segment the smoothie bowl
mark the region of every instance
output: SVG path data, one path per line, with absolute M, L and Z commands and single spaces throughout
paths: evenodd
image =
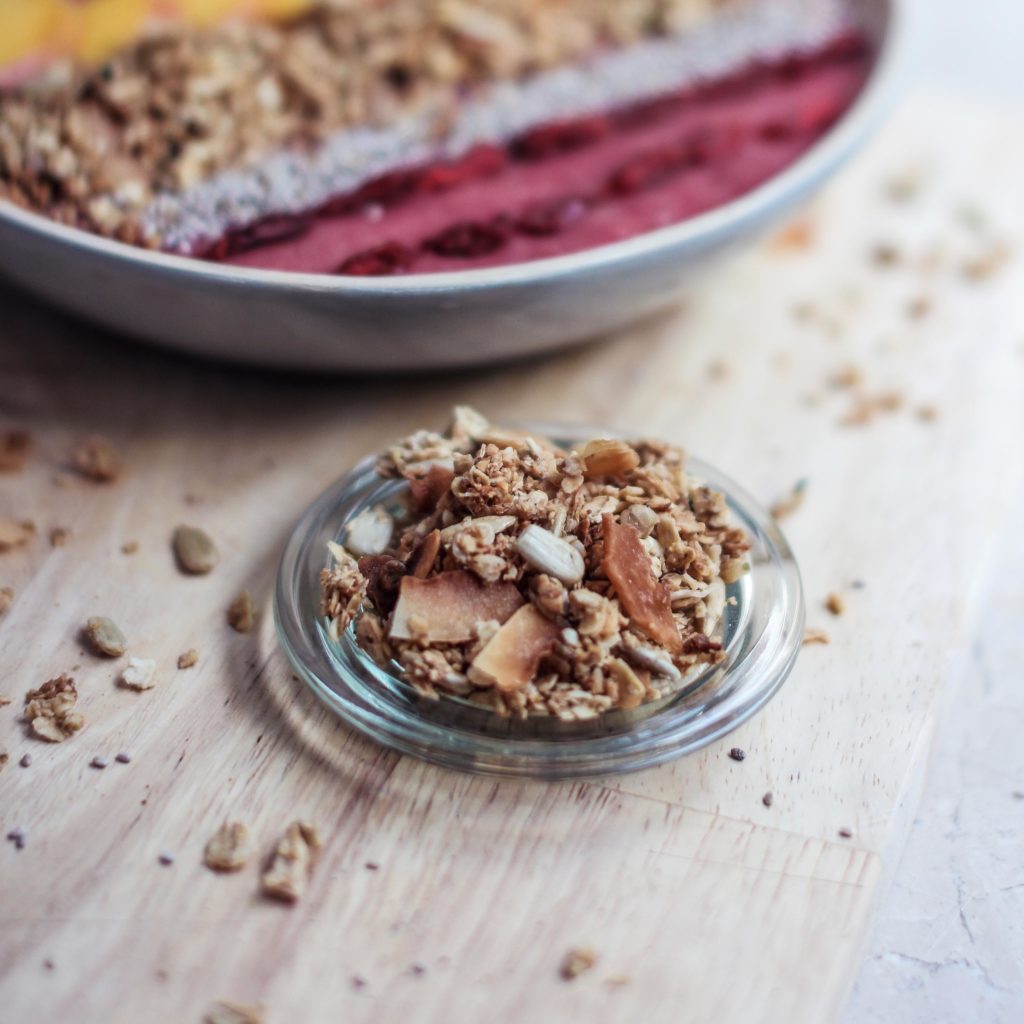
M 754 237 L 812 192 L 868 133 L 884 102 L 901 33 L 895 5 L 884 0 L 642 0 L 634 4 L 525 0 L 505 4 L 364 2 L 317 5 L 286 21 L 158 30 L 90 65 L 32 75 L 5 88 L 0 104 L 0 269 L 47 299 L 140 338 L 233 360 L 298 367 L 379 371 L 476 364 L 528 354 L 597 335 L 678 300 L 681 287 L 722 251 Z

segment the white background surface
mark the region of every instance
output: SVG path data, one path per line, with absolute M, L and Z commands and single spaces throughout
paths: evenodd
M 924 796 L 891 888 L 884 896 L 858 983 L 843 1024 L 1018 1024 L 1024 1021 L 1024 583 L 1024 544 L 1018 531 L 1004 538 L 1005 561 L 993 568 L 991 599 L 958 691 L 952 695 L 936 742 Z M 977 97 L 981 102 L 1018 105 L 1024 132 L 1024 0 L 915 0 L 910 88 L 936 88 Z

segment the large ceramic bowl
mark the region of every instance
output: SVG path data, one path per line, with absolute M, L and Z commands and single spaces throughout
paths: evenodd
M 620 242 L 565 256 L 498 268 L 379 279 L 288 273 L 231 267 L 141 250 L 63 226 L 0 201 L 0 272 L 46 300 L 136 339 L 231 361 L 296 368 L 357 371 L 401 371 L 479 364 L 536 353 L 590 338 L 674 303 L 720 255 L 753 239 L 813 193 L 868 136 L 886 108 L 903 43 L 905 0 L 847 0 L 876 43 L 873 66 L 865 88 L 839 122 L 801 158 L 767 183 L 727 204 L 686 221 Z

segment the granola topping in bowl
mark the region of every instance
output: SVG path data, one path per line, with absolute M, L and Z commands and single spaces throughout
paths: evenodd
M 464 700 L 504 716 L 589 720 L 614 709 L 630 710 L 680 691 L 691 678 L 726 658 L 719 628 L 729 587 L 747 572 L 748 535 L 731 521 L 724 495 L 687 474 L 683 450 L 658 441 L 598 437 L 567 449 L 540 436 L 497 428 L 471 409 L 460 406 L 446 435 L 421 430 L 393 446 L 377 462 L 378 475 L 406 481 L 404 509 L 374 506 L 350 520 L 339 542 L 329 542 L 332 563 L 321 575 L 322 607 L 331 640 L 338 642 L 350 627 L 359 646 L 381 666 L 391 666 L 421 697 Z

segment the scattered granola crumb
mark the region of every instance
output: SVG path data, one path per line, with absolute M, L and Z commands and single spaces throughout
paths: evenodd
M 903 406 L 904 398 L 900 392 L 891 391 L 873 395 L 859 394 L 855 397 L 851 408 L 839 421 L 841 426 L 859 426 L 869 424 L 875 420 L 879 414 L 896 412 Z
M 131 762 L 132 758 L 130 754 L 126 752 L 119 752 L 115 757 L 115 761 L 122 764 L 127 764 Z
M 774 503 L 770 508 L 771 515 L 776 519 L 781 519 L 792 514 L 798 510 L 803 503 L 809 480 L 801 477 L 794 485 L 789 495 Z
M 172 544 L 179 569 L 184 573 L 194 575 L 204 575 L 212 571 L 219 561 L 219 553 L 213 541 L 207 533 L 196 527 L 182 525 L 176 528 L 172 538 Z
M 1010 247 L 1005 242 L 996 242 L 983 252 L 963 264 L 962 271 L 964 277 L 968 280 L 974 282 L 980 282 L 992 278 L 1009 262 L 1011 255 Z
M 915 198 L 920 192 L 923 186 L 924 178 L 920 168 L 911 167 L 896 174 L 889 179 L 885 186 L 885 193 L 891 201 L 898 203 L 906 203 Z
M 179 656 L 177 660 L 177 666 L 179 670 L 186 670 L 196 665 L 199 659 L 199 652 L 194 648 L 190 648 Z
M 877 244 L 872 248 L 871 255 L 872 262 L 878 266 L 892 266 L 900 263 L 902 258 L 900 250 L 893 243 L 882 242 Z
M 224 1000 L 218 1000 L 206 1013 L 204 1017 L 204 1024 L 264 1024 L 265 1018 L 265 1010 L 262 1004 L 245 1004 Z
M 773 805 L 774 799 L 773 793 L 769 791 L 764 794 L 762 798 L 762 802 L 765 807 L 770 807 Z
M 8 429 L 0 432 L 0 472 L 19 472 L 24 468 L 31 450 L 31 436 L 27 430 Z
M 159 863 L 164 866 L 169 866 L 173 864 L 176 858 L 172 852 L 164 851 L 159 854 L 158 859 Z
M 0 695 L 0 707 L 4 707 L 10 705 L 13 701 L 9 698 Z
M 23 768 L 27 768 L 31 765 L 32 761 L 31 753 L 27 753 L 23 754 L 19 761 L 19 765 Z
M 611 987 L 621 987 L 630 983 L 632 979 L 629 975 L 623 974 L 616 974 L 606 979 L 606 984 Z
M 379 865 L 375 862 L 370 861 L 365 863 L 365 869 L 371 871 L 375 871 L 379 870 Z
M 573 980 L 581 974 L 593 968 L 598 960 L 596 952 L 588 948 L 574 948 L 567 953 L 561 963 L 559 970 L 561 977 L 566 980 Z
M 227 620 L 229 625 L 239 633 L 247 633 L 251 631 L 255 622 L 256 610 L 251 596 L 247 590 L 243 589 L 230 604 L 227 611 Z
M 19 850 L 23 849 L 27 840 L 27 834 L 25 830 L 19 826 L 6 833 L 6 839 L 14 844 L 15 848 Z
M 90 767 L 101 770 L 106 769 L 109 765 L 109 759 L 103 756 L 95 756 L 90 762 Z
M 831 593 L 826 596 L 824 603 L 825 609 L 835 616 L 839 616 L 843 614 L 845 610 L 845 602 L 841 595 L 835 593 Z
M 918 419 L 923 422 L 933 422 L 939 418 L 939 409 L 934 405 L 930 404 L 926 404 L 919 407 L 915 410 L 915 414 Z
M 859 386 L 863 381 L 863 374 L 857 367 L 851 364 L 848 364 L 831 375 L 828 382 L 831 387 L 837 389 L 846 389 Z
M 248 829 L 242 822 L 229 822 L 225 821 L 207 843 L 204 852 L 204 863 L 213 870 L 223 872 L 232 872 L 242 869 L 248 861 L 252 851 L 252 840 Z
M 114 481 L 121 475 L 123 468 L 121 457 L 110 441 L 99 435 L 92 435 L 84 440 L 73 452 L 72 461 L 74 466 L 82 476 L 95 482 L 105 483 Z
M 5 752 L 0 752 L 0 771 L 6 766 L 9 761 L 9 754 Z
M 49 958 L 43 959 L 43 965 L 44 969 L 50 971 L 54 970 L 56 966 L 54 961 Z
M 829 635 L 823 629 L 812 627 L 806 627 L 802 643 L 803 646 L 814 644 L 826 645 L 830 643 Z
M 843 827 L 838 830 L 838 835 L 843 838 L 847 839 L 852 838 L 853 834 L 852 830 L 848 827 Z
M 33 735 L 48 742 L 62 742 L 82 728 L 85 723 L 83 716 L 73 710 L 78 696 L 73 678 L 65 673 L 48 681 L 37 689 L 28 691 L 25 697 L 24 716 Z
M 4 614 L 9 610 L 13 603 L 15 595 L 14 587 L 9 586 L 0 587 L 0 615 Z
M 152 689 L 156 684 L 155 678 L 156 664 L 154 660 L 131 657 L 127 667 L 122 671 L 120 679 L 122 686 L 138 691 Z
M 918 296 L 911 300 L 907 306 L 907 316 L 913 320 L 919 320 L 923 319 L 931 312 L 933 305 L 932 300 L 926 296 Z
M 351 977 L 350 982 L 353 989 L 360 990 L 364 988 L 368 985 L 368 981 L 363 976 L 356 974 Z
M 121 552 L 126 555 L 136 554 L 139 549 L 139 542 L 134 540 L 122 543 Z
M 84 630 L 84 634 L 89 644 L 95 653 L 103 656 L 116 658 L 125 654 L 127 650 L 127 641 L 122 631 L 112 620 L 106 617 L 92 617 L 87 620 Z
M 410 968 L 411 972 L 414 976 L 421 977 L 427 973 L 427 969 L 426 965 L 420 962 L 414 962 Z
M 729 750 L 728 755 L 732 760 L 739 762 L 743 761 L 746 757 L 746 753 L 742 748 L 734 747 Z
M 276 847 L 269 863 L 262 876 L 262 890 L 265 895 L 287 902 L 296 902 L 304 891 L 321 845 L 319 834 L 315 826 L 303 821 L 296 821 L 289 825 Z
M 68 528 L 62 527 L 55 527 L 50 532 L 49 538 L 51 546 L 55 548 L 64 546 L 70 537 L 71 532 Z
M 36 532 L 35 524 L 28 520 L 16 520 L 9 518 L 0 518 L 0 553 L 22 546 L 30 541 L 34 536 Z

